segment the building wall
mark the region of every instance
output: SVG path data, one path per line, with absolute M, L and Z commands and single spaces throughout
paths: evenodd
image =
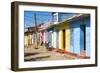
M 64 22 L 59 25 L 58 23 L 58 26 L 54 27 L 54 29 L 56 32 L 55 39 L 56 39 L 55 43 L 56 41 L 56 48 L 62 49 L 68 51 L 69 51 L 70 47 L 70 25 L 66 22 Z M 65 30 L 65 32 L 62 31 Z M 58 48 L 57 46 L 58 44 Z M 57 32 L 58 32 L 58 33 L 57 34 Z M 64 37 L 65 37 L 65 38 L 64 39 Z M 57 42 L 57 40 L 58 40 L 58 41 Z M 65 44 L 65 45 L 64 46 L 64 44 Z
M 70 39 L 74 39 L 70 41 L 71 46 L 70 51 L 74 53 L 80 54 L 80 22 L 78 20 L 77 22 L 73 22 L 69 25 L 71 25 L 71 30 L 74 30 L 70 32 L 72 33 L 70 34 L 72 38 Z
M 70 25 L 68 24 L 66 29 L 65 30 L 65 47 L 66 51 L 70 51 Z
M 90 56 L 90 50 L 91 52 L 90 43 L 90 18 L 88 17 L 85 22 L 86 26 L 86 55 L 89 56 Z
M 27 37 L 28 45 L 29 47 L 31 39 L 30 40 L 30 35 L 29 32 L 27 36 L 29 37 Z
M 24 38 L 25 38 L 24 43 L 25 41 L 25 46 L 29 47 L 28 46 L 30 45 L 31 41 L 30 35 L 31 34 L 27 33 Z
M 34 33 L 30 33 L 30 32 L 26 34 L 25 37 L 25 44 L 27 45 L 24 45 L 28 47 L 36 45 L 37 37 L 36 39 L 36 34 Z
M 46 39 L 46 34 L 44 30 L 43 32 L 43 43 L 45 43 Z
M 33 45 L 33 41 L 32 32 L 30 35 L 30 45 Z
M 27 39 L 27 35 L 25 35 L 24 40 L 24 46 L 27 46 L 28 44 Z
M 63 33 L 62 30 L 59 30 L 59 49 L 63 49 L 63 39 L 62 41 L 63 37 Z
M 58 48 L 56 46 L 57 41 L 56 43 L 57 37 L 57 32 L 55 30 L 52 34 L 52 45 L 54 48 Z
M 75 21 L 69 23 L 65 22 L 63 22 L 57 25 L 56 26 L 44 31 L 43 36 L 44 37 L 40 39 L 43 40 L 44 43 L 48 43 L 49 41 L 49 46 L 54 47 L 52 48 L 57 48 L 72 52 L 73 53 L 81 54 L 84 49 L 83 45 L 84 46 L 85 45 L 81 42 L 85 39 L 83 39 L 84 37 L 82 35 L 82 31 L 80 27 L 80 24 L 81 26 L 83 22 L 80 18 L 79 20 L 75 20 Z M 86 40 L 85 38 L 86 42 L 85 41 L 86 45 L 86 55 L 89 56 L 90 56 L 90 17 L 86 18 L 84 18 L 84 25 L 86 25 L 86 30 L 85 28 L 86 36 Z M 33 36 L 29 33 L 24 37 L 26 38 L 25 41 L 25 45 L 29 46 L 29 45 L 34 43 L 35 44 L 36 44 L 35 41 L 36 43 L 37 38 L 36 40 L 36 36 L 31 37 Z M 32 42 L 32 38 L 34 38 L 33 40 Z
M 52 45 L 53 33 L 54 30 L 55 29 L 51 28 L 47 30 L 48 32 L 48 36 L 47 37 L 48 39 L 47 40 L 49 44 L 49 48 L 50 47 L 54 46 Z
M 83 47 L 84 43 L 82 43 L 83 40 L 86 40 L 85 44 L 86 44 L 86 54 L 87 56 L 90 56 L 90 18 L 89 17 L 84 19 L 84 23 L 87 26 L 85 27 L 85 32 L 87 33 L 85 35 L 86 35 L 86 39 L 83 39 L 84 37 L 82 37 L 82 30 L 80 29 L 80 25 L 82 25 L 82 20 L 78 20 L 70 23 L 71 26 L 71 34 L 70 35 L 71 35 L 71 39 L 70 39 L 71 41 L 70 41 L 70 51 L 78 54 L 81 54 L 84 49 Z M 83 40 L 82 39 L 83 39 Z
M 56 33 L 56 48 L 59 48 L 59 30 L 57 30 Z

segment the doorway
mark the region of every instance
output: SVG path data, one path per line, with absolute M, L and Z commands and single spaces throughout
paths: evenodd
M 81 52 L 86 51 L 86 25 L 80 25 L 81 32 L 80 33 L 80 39 L 81 37 L 80 42 L 80 47 L 81 45 L 80 53 L 83 53 Z
M 63 48 L 65 51 L 65 38 L 66 40 L 65 33 L 65 29 L 63 29 Z

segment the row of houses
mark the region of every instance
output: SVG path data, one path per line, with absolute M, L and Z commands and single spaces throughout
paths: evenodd
M 42 23 L 35 27 L 30 27 L 26 28 L 29 29 L 24 33 L 25 37 L 25 47 L 30 47 L 36 45 L 36 46 L 39 45 L 37 46 L 44 45 L 46 42 L 47 44 L 47 31 L 46 30 L 49 26 L 50 28 L 51 23 L 49 22 L 45 23 L 46 24 Z
M 60 22 L 57 23 L 57 22 L 54 24 L 50 22 L 39 24 L 39 25 L 35 27 L 30 27 L 26 29 L 28 29 L 25 33 L 25 46 L 39 45 L 43 45 L 48 43 L 49 45 L 49 47 L 60 49 L 74 53 L 79 54 L 85 53 L 86 56 L 90 56 L 90 15 L 88 14 L 77 14 L 79 15 L 74 15 L 64 21 Z

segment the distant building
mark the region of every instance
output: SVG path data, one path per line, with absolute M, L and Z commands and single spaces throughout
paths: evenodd
M 49 22 L 45 23 L 42 23 L 36 26 L 32 27 L 27 27 L 27 31 L 24 33 L 25 37 L 25 42 L 24 43 L 25 47 L 28 47 L 33 46 L 38 44 L 39 45 L 47 43 L 47 37 L 48 35 L 46 29 L 51 26 L 51 23 Z
M 25 47 L 28 47 L 33 45 L 34 43 L 35 45 L 36 37 L 35 35 L 36 29 L 35 27 L 28 27 L 27 30 L 26 32 L 25 30 L 24 37 L 25 35 L 24 39 L 25 39 L 24 43 Z

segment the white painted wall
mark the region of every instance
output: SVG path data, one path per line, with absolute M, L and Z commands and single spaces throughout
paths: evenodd
M 24 42 L 26 46 L 27 44 L 27 37 L 26 35 L 24 39 L 25 39 Z
M 52 32 L 52 39 L 51 44 L 52 42 L 52 47 L 54 47 L 54 32 Z
M 54 30 L 53 35 L 53 47 L 56 48 L 56 42 L 57 38 L 57 34 Z
M 11 1 L 15 1 L 13 0 L 0 0 L 0 73 L 14 73 L 14 72 L 10 70 L 10 66 L 11 56 L 10 58 L 11 52 L 11 15 L 10 11 L 11 13 L 10 9 L 11 9 L 10 5 Z M 72 68 L 64 69 L 44 70 L 35 71 L 17 72 L 20 73 L 100 73 L 100 58 L 99 56 L 98 62 L 99 61 L 98 65 L 99 63 L 99 66 L 98 67 L 94 67 L 80 68 Z M 100 18 L 100 0 L 18 0 L 21 1 L 29 1 L 40 2 L 51 3 L 55 3 L 70 4 L 76 4 L 81 5 L 79 4 L 86 5 L 98 5 L 99 7 L 98 14 L 99 12 L 98 17 L 99 20 Z M 98 46 L 98 53 L 99 51 L 98 55 L 100 56 L 100 48 L 99 50 L 100 46 L 100 45 L 99 45 Z M 98 37 L 100 37 L 100 33 L 98 33 Z M 100 44 L 100 38 L 98 38 L 99 43 Z M 98 28 L 100 28 L 100 25 L 98 25 Z M 100 24 L 100 22 L 97 23 Z M 100 31 L 100 29 L 97 30 Z
M 58 17 L 58 13 L 54 13 L 53 15 L 54 19 L 54 24 L 58 24 L 59 20 Z

